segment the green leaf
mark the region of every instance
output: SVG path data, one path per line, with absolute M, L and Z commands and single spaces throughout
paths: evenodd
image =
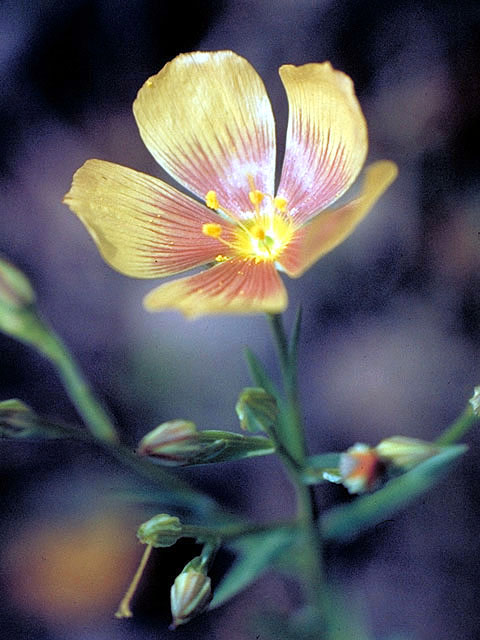
M 282 551 L 294 542 L 294 535 L 292 530 L 283 528 L 267 532 L 251 534 L 243 537 L 230 544 L 239 554 L 231 567 L 215 590 L 214 596 L 210 606 L 210 610 L 223 604 L 247 587 L 267 570 Z
M 282 402 L 282 397 L 278 388 L 268 375 L 262 363 L 252 351 L 248 347 L 245 350 L 245 355 L 249 369 L 250 374 L 255 384 L 263 389 L 277 400 L 277 402 Z
M 247 362 L 252 379 L 257 386 L 263 388 L 265 391 L 276 399 L 278 410 L 278 418 L 277 423 L 272 430 L 276 435 L 276 440 L 280 441 L 284 448 L 288 449 L 287 445 L 289 434 L 289 409 L 286 402 L 278 388 L 268 375 L 263 365 L 252 351 L 246 348 L 245 353 Z
M 404 474 L 391 480 L 382 488 L 371 494 L 360 497 L 349 504 L 335 507 L 327 512 L 322 518 L 320 523 L 324 539 L 343 541 L 351 540 L 368 529 L 384 521 L 435 486 L 450 469 L 457 460 L 468 448 L 464 445 L 455 445 L 447 448 L 439 454 L 430 458 Z

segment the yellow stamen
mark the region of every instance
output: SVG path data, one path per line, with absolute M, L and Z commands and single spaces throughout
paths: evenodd
M 114 617 L 121 618 L 127 618 L 133 616 L 130 606 L 131 600 L 137 588 L 152 550 L 152 545 L 148 544 L 146 548 L 137 570 L 127 591 L 121 601 L 117 611 Z
M 205 197 L 205 202 L 207 207 L 214 210 L 219 208 L 219 203 L 216 192 L 213 190 L 209 190 L 211 191 L 208 191 Z
M 251 228 L 250 232 L 252 236 L 258 240 L 262 241 L 265 240 L 265 229 L 259 226 L 260 225 L 255 225 Z
M 221 254 L 220 254 L 215 257 L 215 262 L 224 262 L 230 259 L 228 257 Z
M 259 205 L 262 201 L 264 198 L 264 194 L 258 190 L 253 190 L 249 192 L 249 198 L 252 204 L 255 205 Z
M 219 238 L 221 236 L 222 232 L 222 228 L 220 224 L 214 223 L 206 223 L 202 225 L 202 233 L 207 236 L 215 238 Z
M 276 208 L 281 212 L 284 212 L 286 209 L 288 204 L 286 199 L 282 197 L 278 196 L 273 199 L 273 203 Z

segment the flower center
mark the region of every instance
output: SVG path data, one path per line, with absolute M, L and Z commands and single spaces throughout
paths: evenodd
M 205 235 L 215 238 L 233 251 L 235 255 L 260 262 L 265 261 L 273 262 L 277 259 L 291 240 L 294 233 L 294 224 L 287 211 L 287 203 L 285 199 L 280 197 L 272 197 L 252 188 L 248 196 L 254 208 L 249 217 L 241 218 L 221 206 L 214 191 L 209 191 L 206 196 L 205 201 L 208 207 L 222 212 L 235 223 L 233 238 L 230 233 L 228 240 L 222 237 L 223 229 L 221 224 L 213 223 L 207 223 L 202 226 L 202 231 Z M 226 261 L 228 257 L 220 255 L 215 259 L 219 262 Z M 265 201 L 261 208 L 260 204 Z

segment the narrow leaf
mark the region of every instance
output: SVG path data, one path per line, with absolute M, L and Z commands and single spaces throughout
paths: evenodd
M 245 349 L 245 354 L 250 374 L 255 384 L 263 389 L 279 401 L 281 400 L 281 395 L 277 387 L 267 373 L 262 363 L 252 351 L 248 348 Z
M 257 533 L 246 536 L 230 544 L 239 554 L 234 563 L 216 589 L 210 607 L 212 609 L 222 605 L 244 589 L 263 574 L 271 565 L 279 554 L 295 540 L 292 531 L 284 528 L 267 532 Z
M 447 448 L 439 454 L 430 458 L 402 475 L 389 481 L 384 487 L 373 493 L 356 499 L 351 504 L 335 507 L 327 512 L 322 518 L 320 524 L 324 538 L 329 540 L 346 541 L 352 539 L 392 516 L 436 485 L 450 468 L 467 449 L 466 445 L 455 445 Z

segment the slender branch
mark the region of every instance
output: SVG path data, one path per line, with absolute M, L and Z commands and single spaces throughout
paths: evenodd
M 297 500 L 297 521 L 303 541 L 304 565 L 306 569 L 305 583 L 306 593 L 308 603 L 319 619 L 322 618 L 328 629 L 329 605 L 323 566 L 323 546 L 320 529 L 317 525 L 318 511 L 312 487 L 306 486 L 303 481 L 301 470 L 304 465 L 306 454 L 306 448 L 304 430 L 298 398 L 296 362 L 291 362 L 289 344 L 280 315 L 268 315 L 268 319 L 276 345 L 287 403 L 287 414 L 285 418 L 287 425 L 285 446 L 291 455 L 299 464 L 291 464 L 291 458 L 279 454 L 285 465 L 296 490 Z
M 58 335 L 51 329 L 44 324 L 45 334 L 37 346 L 41 351 L 54 365 L 71 400 L 93 435 L 100 440 L 108 442 L 118 442 L 118 436 L 111 420 L 97 398 L 95 397 L 74 358 Z
M 297 375 L 296 363 L 291 363 L 289 355 L 289 343 L 283 325 L 282 319 L 280 315 L 267 314 L 267 317 L 272 333 L 275 342 L 281 370 L 284 390 L 287 402 L 287 415 L 283 417 L 287 427 L 284 434 L 285 440 L 282 444 L 297 464 L 303 465 L 306 454 L 306 448 L 303 422 L 298 398 Z
M 459 441 L 475 424 L 479 422 L 480 416 L 476 415 L 470 402 L 466 407 L 461 415 L 436 439 L 435 443 L 443 446 L 453 444 Z

